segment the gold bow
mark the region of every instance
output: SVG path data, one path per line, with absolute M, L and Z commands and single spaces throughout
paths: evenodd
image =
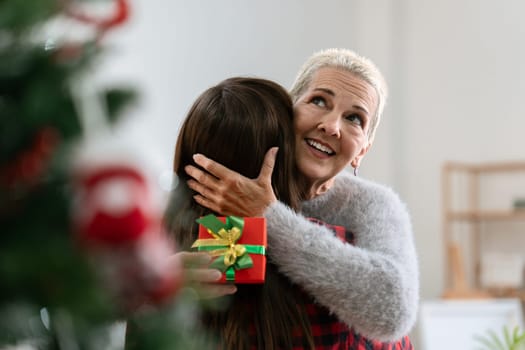
M 213 256 L 219 256 L 224 255 L 224 264 L 226 267 L 233 266 L 239 257 L 243 256 L 246 252 L 246 247 L 241 244 L 236 244 L 236 241 L 241 237 L 241 230 L 237 227 L 233 227 L 227 230 L 222 228 L 216 233 L 209 229 L 206 231 L 215 238 L 211 239 L 198 239 L 193 243 L 192 248 L 199 247 L 222 246 L 226 246 L 226 248 L 215 249 L 208 252 Z

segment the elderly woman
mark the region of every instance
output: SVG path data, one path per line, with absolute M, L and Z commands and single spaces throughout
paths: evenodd
M 406 346 L 404 337 L 415 323 L 418 301 L 418 270 L 410 220 L 406 207 L 391 189 L 355 176 L 363 158 L 371 147 L 384 108 L 386 97 L 386 85 L 381 74 L 373 63 L 349 50 L 329 49 L 317 53 L 310 57 L 300 71 L 291 91 L 294 106 L 295 154 L 297 167 L 308 182 L 300 215 L 276 199 L 270 184 L 276 150 L 268 151 L 258 178 L 247 178 L 200 154 L 194 155 L 194 160 L 202 169 L 189 165 L 185 170 L 192 178 L 187 184 L 197 193 L 194 197 L 199 204 L 223 215 L 264 216 L 268 224 L 268 256 L 281 272 L 313 298 L 316 316 L 323 315 L 323 320 L 333 317 L 330 329 L 322 330 L 320 336 L 339 337 L 344 333 L 338 322 L 351 329 L 350 336 L 362 336 L 379 341 L 391 341 L 398 340 Z M 333 227 L 346 230 L 342 237 L 333 234 Z M 354 176 L 344 169 L 349 165 L 354 168 Z

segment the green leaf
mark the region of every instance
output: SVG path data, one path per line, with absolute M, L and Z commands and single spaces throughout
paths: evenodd
M 478 335 L 474 335 L 474 339 L 484 345 L 486 349 L 493 350 L 506 350 L 501 341 L 493 330 L 492 331 L 491 329 L 487 331 L 487 335 L 482 336 Z
M 493 342 L 493 344 L 497 346 L 497 349 L 502 350 L 507 350 L 500 339 L 495 332 L 496 331 L 490 330 L 488 332 Z
M 485 350 L 488 349 L 492 349 L 493 345 L 491 340 L 488 337 L 479 335 L 474 335 L 474 340 L 479 343 L 484 347 L 480 348 Z
M 28 2 L 27 0 L 4 0 L 0 2 L 0 30 L 7 30 L 17 32 L 21 32 L 43 22 L 59 12 L 60 8 L 60 2 L 55 0 L 41 0 Z
M 507 326 L 503 326 L 503 334 L 501 339 L 493 330 L 488 330 L 486 335 L 475 335 L 474 338 L 477 342 L 482 344 L 485 350 L 515 350 L 522 349 L 525 344 L 525 331 L 522 332 L 518 326 L 513 327 L 512 335 Z M 504 342 L 501 340 L 503 338 Z
M 525 331 L 522 331 L 520 335 L 520 328 L 517 326 L 514 327 L 513 336 L 513 342 L 514 346 L 513 349 L 523 349 L 525 344 Z
M 505 343 L 508 349 L 512 349 L 513 342 L 511 339 L 510 333 L 507 326 L 504 326 L 503 329 L 503 331 Z
M 133 102 L 137 100 L 137 94 L 134 90 L 122 88 L 116 88 L 106 91 L 104 97 L 108 114 L 108 118 L 111 123 L 115 123 L 121 116 L 126 107 L 127 107 Z

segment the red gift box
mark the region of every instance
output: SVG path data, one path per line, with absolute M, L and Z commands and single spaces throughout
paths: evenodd
M 224 272 L 219 282 L 224 283 L 232 282 L 236 284 L 255 284 L 264 283 L 266 267 L 266 256 L 264 255 L 267 245 L 266 219 L 262 217 L 248 217 L 244 218 L 235 218 L 238 220 L 244 220 L 244 226 L 242 230 L 240 238 L 234 244 L 241 245 L 248 249 L 246 252 L 254 263 L 252 267 L 237 269 L 231 266 L 228 271 Z M 199 227 L 198 241 L 203 239 L 209 241 L 217 238 L 208 228 L 200 224 Z M 199 246 L 198 250 L 211 252 L 215 249 L 220 249 L 220 247 L 208 247 Z M 227 222 L 225 217 L 217 217 L 223 223 Z M 263 252 L 261 253 L 250 253 L 255 249 Z M 224 259 L 224 255 L 219 255 L 217 259 Z M 230 279 L 234 273 L 233 281 Z M 196 243 L 194 246 L 198 246 Z

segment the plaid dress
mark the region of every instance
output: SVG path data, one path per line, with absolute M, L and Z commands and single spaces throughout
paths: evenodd
M 310 322 L 316 349 L 323 350 L 341 350 L 345 349 L 360 350 L 414 350 L 408 335 L 395 342 L 382 342 L 369 339 L 358 334 L 351 328 L 341 322 L 324 307 L 314 302 L 312 298 L 306 296 L 306 300 L 310 300 L 306 307 Z M 344 241 L 354 245 L 355 239 L 353 233 L 341 226 L 337 226 L 326 224 L 316 219 L 308 219 L 311 221 L 324 226 L 332 230 L 335 236 Z M 305 349 L 304 339 L 299 332 L 294 340 L 294 350 Z

